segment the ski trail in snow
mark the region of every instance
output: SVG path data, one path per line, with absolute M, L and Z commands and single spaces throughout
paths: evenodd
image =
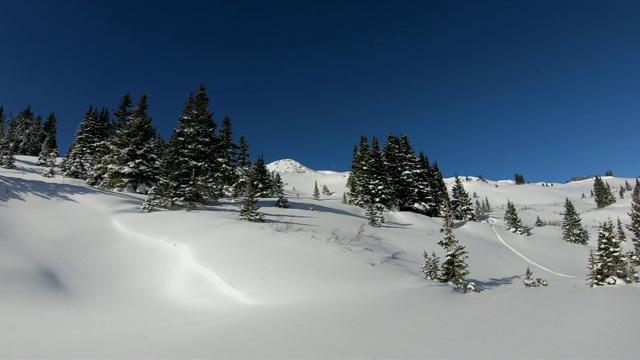
M 577 276 L 568 275 L 556 272 L 541 265 L 531 260 L 515 249 L 506 242 L 504 240 L 497 232 L 494 227 L 495 223 L 495 219 L 490 218 L 490 226 L 495 235 L 497 239 L 514 253 L 522 258 L 526 261 L 535 266 L 543 270 L 561 277 L 574 278 L 579 277 Z
M 153 235 L 143 233 L 139 233 L 129 229 L 124 226 L 115 219 L 113 221 L 115 225 L 120 231 L 134 235 L 143 237 L 157 241 L 162 241 L 173 247 L 179 254 L 181 264 L 186 272 L 191 272 L 211 283 L 219 292 L 242 303 L 248 304 L 255 303 L 245 296 L 241 291 L 225 282 L 217 273 L 197 262 L 187 247 Z

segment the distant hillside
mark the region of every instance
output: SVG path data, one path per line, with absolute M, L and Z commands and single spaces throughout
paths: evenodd
M 283 160 L 278 160 L 268 164 L 266 166 L 269 171 L 276 171 L 282 174 L 291 173 L 311 173 L 315 171 L 305 166 L 294 160 L 290 159 L 281 159 Z

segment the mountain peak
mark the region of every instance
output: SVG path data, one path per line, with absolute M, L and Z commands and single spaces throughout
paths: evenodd
M 267 169 L 270 171 L 276 171 L 282 174 L 287 173 L 304 173 L 313 172 L 315 171 L 307 167 L 292 159 L 281 159 L 283 160 L 278 160 L 270 163 L 266 165 Z

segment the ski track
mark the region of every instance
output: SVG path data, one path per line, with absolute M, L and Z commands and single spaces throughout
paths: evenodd
M 572 278 L 576 278 L 579 276 L 574 276 L 570 275 L 562 274 L 547 268 L 531 260 L 515 249 L 506 242 L 497 232 L 494 227 L 496 220 L 490 217 L 490 226 L 497 239 L 514 253 L 522 258 L 526 261 L 535 266 L 543 270 L 553 274 L 561 277 Z

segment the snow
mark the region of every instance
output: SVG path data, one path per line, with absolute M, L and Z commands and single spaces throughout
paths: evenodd
M 495 211 L 478 222 L 456 222 L 454 234 L 469 253 L 469 281 L 475 282 L 478 292 L 462 295 L 448 285 L 422 278 L 423 250 L 445 256 L 438 244 L 442 220 L 404 212 L 385 213 L 386 223 L 379 228 L 366 226 L 365 210 L 340 203 L 348 174 L 329 172 L 282 173 L 291 209 L 276 208 L 274 199 L 259 200 L 266 224 L 238 221 L 240 203 L 225 198 L 215 205 L 191 211 L 159 211 L 147 214 L 139 210 L 145 195 L 100 191 L 74 179 L 42 177 L 33 157 L 17 156 L 17 170 L 0 170 L 0 358 L 100 358 L 282 358 L 488 358 L 501 357 L 536 358 L 636 358 L 634 330 L 640 320 L 638 284 L 589 288 L 586 284 L 588 250 L 595 249 L 598 223 L 609 218 L 629 223 L 630 196 L 605 209 L 596 209 L 590 194 L 592 179 L 549 187 L 538 184 L 516 185 L 509 181 L 463 181 L 466 192 L 488 199 Z M 507 199 L 513 201 L 524 224 L 532 226 L 537 216 L 546 221 L 561 221 L 565 196 L 573 202 L 590 237 L 587 247 L 564 242 L 559 226 L 534 227 L 532 237 L 512 234 L 502 220 Z M 536 276 L 549 280 L 547 287 L 525 288 L 522 282 L 528 265 Z M 314 181 L 329 187 L 333 194 L 312 200 Z M 614 190 L 626 179 L 606 177 Z M 625 251 L 631 248 L 629 241 L 622 246 Z M 445 179 L 450 188 L 454 179 Z

